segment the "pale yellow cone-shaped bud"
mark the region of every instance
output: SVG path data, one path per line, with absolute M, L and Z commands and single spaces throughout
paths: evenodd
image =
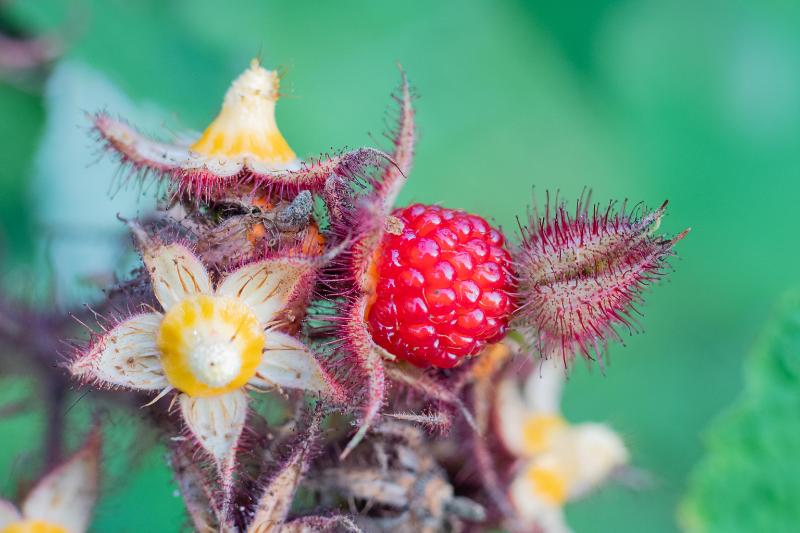
M 284 166 L 296 160 L 296 156 L 278 129 L 275 118 L 275 106 L 278 99 L 279 79 L 277 72 L 264 69 L 255 58 L 249 68 L 232 83 L 225 96 L 221 111 L 200 137 L 190 148 L 194 152 L 211 157 L 237 158 L 246 156 L 261 163 L 278 167 Z

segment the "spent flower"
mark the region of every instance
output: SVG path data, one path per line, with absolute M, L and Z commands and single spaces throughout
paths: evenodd
M 279 194 L 296 193 L 302 190 L 322 191 L 328 178 L 334 174 L 350 179 L 356 177 L 367 167 L 381 163 L 386 155 L 377 150 L 366 148 L 305 161 L 299 160 L 279 130 L 275 118 L 275 107 L 280 95 L 279 90 L 280 78 L 278 72 L 264 69 L 255 58 L 249 68 L 233 81 L 226 94 L 219 114 L 201 135 L 184 134 L 170 144 L 146 137 L 122 120 L 115 119 L 105 113 L 98 113 L 93 118 L 94 127 L 101 140 L 135 173 L 166 179 L 175 196 L 193 198 L 197 201 L 212 200 L 232 191 L 244 194 L 254 190 Z

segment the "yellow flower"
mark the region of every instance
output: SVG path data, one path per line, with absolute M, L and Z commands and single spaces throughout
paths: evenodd
M 244 426 L 247 410 L 247 389 L 291 388 L 326 394 L 332 394 L 330 382 L 311 351 L 299 340 L 274 328 L 292 298 L 313 273 L 313 264 L 303 260 L 290 258 L 267 259 L 248 264 L 226 275 L 214 286 L 205 267 L 188 248 L 180 244 L 144 245 L 142 253 L 154 293 L 164 311 L 136 315 L 122 322 L 98 339 L 71 364 L 71 373 L 102 385 L 158 392 L 156 400 L 174 389 L 178 390 L 181 413 L 189 429 L 223 472 L 230 470 L 235 448 Z

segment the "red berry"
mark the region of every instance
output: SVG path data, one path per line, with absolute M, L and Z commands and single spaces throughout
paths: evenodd
M 419 366 L 452 367 L 463 357 L 476 354 L 488 343 L 500 340 L 505 334 L 512 309 L 512 300 L 509 294 L 512 284 L 510 255 L 505 249 L 503 235 L 481 218 L 458 210 L 416 204 L 396 211 L 392 214 L 403 222 L 401 235 L 385 234 L 377 259 L 376 298 L 368 312 L 368 322 L 374 341 L 395 356 Z

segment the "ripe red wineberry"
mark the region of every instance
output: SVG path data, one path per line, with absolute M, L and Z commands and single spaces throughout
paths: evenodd
M 487 344 L 501 340 L 506 332 L 513 305 L 510 294 L 512 283 L 510 254 L 504 247 L 504 236 L 480 217 L 462 211 L 433 206 L 416 204 L 394 211 L 393 215 L 403 223 L 403 230 L 398 234 L 386 233 L 376 257 L 377 280 L 375 298 L 367 313 L 369 328 L 376 343 L 395 356 L 421 367 L 449 368 L 457 364 L 461 358 L 479 353 Z

